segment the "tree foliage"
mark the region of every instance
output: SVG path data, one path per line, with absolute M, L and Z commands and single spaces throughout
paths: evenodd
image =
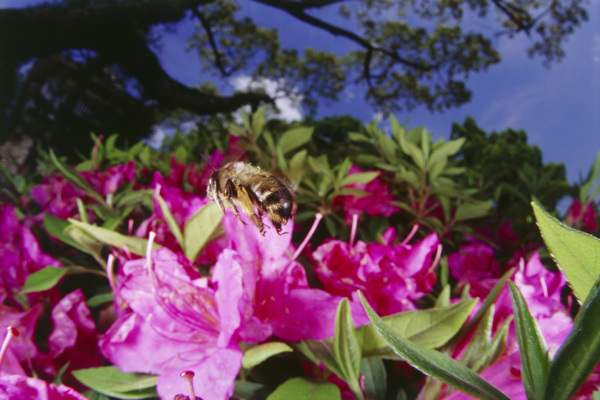
M 559 200 L 567 194 L 574 195 L 573 189 L 566 180 L 566 172 L 564 164 L 544 163 L 540 149 L 536 146 L 527 144 L 527 134 L 522 130 L 517 131 L 510 128 L 502 132 L 487 133 L 478 126 L 474 120 L 467 118 L 462 125 L 454 123 L 450 138 L 457 139 L 462 138 L 466 139 L 465 143 L 457 157 L 459 164 L 468 171 L 473 184 L 478 185 L 483 193 L 495 203 L 496 216 L 501 219 L 525 222 L 525 218 L 530 214 L 529 205 L 531 197 L 537 198 L 546 209 L 555 210 Z
M 296 99 L 313 111 L 321 99 L 336 100 L 346 86 L 354 84 L 363 90 L 366 100 L 378 110 L 391 111 L 423 105 L 433 110 L 440 110 L 468 102 L 471 94 L 467 86 L 468 76 L 486 69 L 501 60 L 491 35 L 478 32 L 469 22 L 476 18 L 495 27 L 494 32 L 512 36 L 525 34 L 533 38 L 529 53 L 550 63 L 563 57 L 562 43 L 587 17 L 584 0 L 552 1 L 525 0 L 521 1 L 426 0 L 414 1 L 365 0 L 358 2 L 335 0 L 316 0 L 289 1 L 256 0 L 249 2 L 202 0 L 156 1 L 150 0 L 111 1 L 65 0 L 32 7 L 0 10 L 0 107 L 3 111 L 1 125 L 8 125 L 7 111 L 12 107 L 18 86 L 17 69 L 33 59 L 75 50 L 116 68 L 116 73 L 126 78 L 133 78 L 144 106 L 155 112 L 184 109 L 200 115 L 231 112 L 245 105 L 257 106 L 274 100 L 260 85 L 266 81 L 277 84 L 276 97 L 286 96 Z M 190 17 L 198 26 L 187 46 L 199 54 L 205 75 L 198 78 L 208 82 L 241 75 L 253 78 L 247 90 L 228 95 L 186 86 L 172 78 L 159 62 L 155 27 L 163 25 L 171 26 Z M 246 15 L 245 7 L 270 7 L 276 18 L 294 18 L 325 37 L 335 36 L 341 45 L 351 44 L 347 52 L 311 48 L 299 41 L 298 49 L 281 47 L 279 31 L 261 26 Z

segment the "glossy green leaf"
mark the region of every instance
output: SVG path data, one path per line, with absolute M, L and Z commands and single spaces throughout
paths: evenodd
M 313 382 L 303 378 L 293 378 L 278 386 L 276 390 L 267 397 L 267 400 L 341 400 L 341 394 L 339 389 L 334 383 L 322 381 L 320 382 Z
M 370 171 L 368 172 L 364 172 L 352 174 L 348 175 L 343 178 L 341 182 L 341 186 L 352 184 L 366 184 L 370 182 L 374 179 L 379 175 L 379 171 Z
M 223 214 L 216 204 L 211 201 L 205 205 L 189 218 L 184 227 L 184 231 L 183 238 L 184 246 L 183 246 L 186 257 L 193 262 L 204 248 L 221 232 L 221 223 Z
M 464 144 L 467 138 L 458 138 L 460 139 L 452 140 L 443 144 L 439 147 L 435 148 L 431 154 L 429 161 L 430 165 L 431 165 L 456 154 L 460 150 Z
M 442 381 L 468 394 L 481 399 L 495 399 L 510 400 L 500 390 L 494 387 L 474 372 L 462 364 L 440 352 L 416 344 L 397 334 L 391 330 L 369 305 L 363 295 L 359 293 L 363 305 L 371 321 L 379 333 L 393 350 L 397 354 L 410 364 L 424 373 Z
M 336 359 L 342 373 L 341 377 L 346 381 L 353 392 L 358 399 L 362 399 L 362 394 L 358 380 L 360 370 L 361 358 L 361 350 L 352 319 L 349 302 L 348 298 L 344 298 L 339 304 L 337 309 L 335 323 L 334 348 Z
M 86 224 L 80 221 L 72 219 L 68 219 L 69 222 L 78 229 L 86 233 L 100 242 L 120 249 L 126 246 L 131 253 L 141 256 L 146 256 L 147 239 L 140 238 L 123 235 L 117 232 L 90 224 Z M 155 243 L 153 245 L 153 250 L 160 248 L 161 246 Z
M 485 216 L 489 214 L 492 209 L 492 201 L 474 201 L 472 202 L 464 202 L 460 203 L 456 209 L 456 212 L 454 217 L 456 221 L 463 221 L 471 219 L 480 218 Z
M 166 202 L 158 192 L 156 195 L 155 195 L 166 223 L 167 223 L 171 232 L 174 236 L 178 243 L 183 249 L 185 246 L 183 238 L 183 234 L 177 223 Z
M 348 132 L 348 137 L 351 141 L 358 142 L 371 142 L 371 139 L 367 136 L 361 133 L 355 132 Z
M 78 242 L 74 240 L 68 235 L 66 233 L 67 228 L 71 226 L 69 221 L 56 217 L 48 213 L 46 213 L 44 217 L 44 227 L 49 234 L 55 237 L 60 240 L 60 241 L 78 249 L 85 252 L 86 251 Z
M 266 113 L 266 106 L 260 106 L 256 112 L 252 114 L 252 132 L 256 141 L 260 137 L 263 132 L 265 126 L 267 122 L 265 115 Z
M 90 184 L 80 175 L 70 167 L 59 160 L 54 153 L 51 148 L 49 154 L 53 163 L 65 178 L 68 181 L 76 187 L 80 189 L 99 203 L 101 204 L 105 204 L 104 199 L 100 194 L 96 192 Z
M 570 334 L 555 355 L 550 366 L 547 385 L 545 389 L 544 400 L 570 400 L 588 376 L 600 362 L 600 280 L 597 280 L 581 308 L 575 320 Z
M 550 363 L 548 349 L 535 319 L 530 313 L 526 302 L 517 286 L 512 281 L 508 281 L 510 289 L 515 319 L 515 324 L 522 364 L 521 374 L 523 383 L 528 400 L 542 399 L 543 394 L 547 379 L 549 365 Z
M 261 363 L 270 357 L 284 352 L 291 352 L 294 350 L 289 346 L 282 342 L 270 342 L 257 345 L 252 347 L 245 352 L 242 360 L 242 364 L 243 368 L 249 369 Z
M 87 301 L 87 305 L 90 307 L 95 307 L 99 306 L 103 304 L 112 302 L 114 298 L 114 295 L 112 291 L 111 292 L 98 294 L 93 296 Z
M 285 154 L 301 146 L 310 141 L 314 128 L 312 127 L 298 127 L 289 130 L 283 133 L 279 140 L 277 144 L 278 149 L 284 154 Z
M 472 299 L 453 304 L 447 307 L 403 312 L 381 318 L 387 326 L 397 335 L 401 336 L 423 347 L 432 348 L 440 347 L 453 337 L 460 329 L 467 319 L 478 299 Z M 363 356 L 371 356 L 375 355 L 390 356 L 391 353 L 386 341 L 378 333 L 375 325 L 369 324 L 361 327 L 357 330 L 357 334 L 362 344 Z
M 37 292 L 47 290 L 55 286 L 67 272 L 67 268 L 58 268 L 51 266 L 49 266 L 33 273 L 28 276 L 20 293 L 26 293 Z
M 600 275 L 600 240 L 592 236 L 569 227 L 563 224 L 546 212 L 540 204 L 534 200 L 532 205 L 538 225 L 545 243 L 558 266 L 564 273 L 577 298 L 581 301 L 586 298 L 594 283 Z
M 123 373 L 113 366 L 105 367 L 92 368 L 73 371 L 73 376 L 85 385 L 97 391 L 106 395 L 122 399 L 142 399 L 157 396 L 155 388 L 157 377 L 151 375 L 132 373 Z

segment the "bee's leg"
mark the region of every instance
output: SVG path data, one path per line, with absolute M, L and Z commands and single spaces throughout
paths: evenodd
M 239 215 L 237 208 L 235 204 L 230 198 L 236 198 L 238 194 L 234 184 L 231 180 L 228 180 L 225 185 L 224 196 L 224 201 L 226 206 L 232 210 L 235 216 L 242 224 L 246 225 Z
M 241 185 L 236 186 L 238 196 L 237 198 L 244 213 L 249 216 L 254 223 L 258 229 L 262 236 L 264 236 L 264 225 L 260 217 L 255 214 L 254 208 L 254 204 L 258 204 L 256 199 L 251 190 Z

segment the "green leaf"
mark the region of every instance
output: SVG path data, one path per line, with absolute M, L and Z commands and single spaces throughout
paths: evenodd
M 176 221 L 167 204 L 160 194 L 160 193 L 155 194 L 164 217 L 165 221 L 169 227 L 169 228 L 179 244 L 183 248 L 185 248 L 184 240 L 183 239 L 183 235 Z
M 323 363 L 330 371 L 339 376 L 343 375 L 335 355 L 333 341 L 331 338 L 319 341 L 311 340 L 306 340 L 294 344 L 294 348 L 303 354 L 316 365 Z
M 454 218 L 457 221 L 461 221 L 483 217 L 489 214 L 492 208 L 492 201 L 482 201 L 464 202 L 458 205 Z
M 21 293 L 25 294 L 26 293 L 38 292 L 50 289 L 56 285 L 68 271 L 67 268 L 60 268 L 49 266 L 33 273 L 28 276 L 22 289 L 21 288 Z
M 126 246 L 131 253 L 141 256 L 146 256 L 147 239 L 145 239 L 123 235 L 117 232 L 90 224 L 86 224 L 80 221 L 72 219 L 67 220 L 79 230 L 84 232 L 100 242 L 120 249 Z M 155 243 L 153 245 L 153 251 L 161 247 L 161 246 Z
M 260 137 L 263 132 L 266 121 L 265 115 L 266 111 L 266 106 L 261 106 L 252 116 L 252 132 L 256 141 Z
M 141 399 L 158 396 L 155 389 L 157 377 L 151 375 L 132 373 L 123 373 L 113 366 L 105 367 L 92 368 L 73 371 L 73 376 L 85 385 L 103 394 L 123 399 Z
M 303 378 L 293 378 L 278 386 L 276 390 L 267 397 L 267 400 L 340 400 L 341 396 L 339 388 L 334 384 L 330 382 L 312 382 Z
M 44 226 L 47 232 L 58 239 L 62 242 L 67 244 L 82 251 L 86 252 L 87 250 L 76 241 L 71 238 L 67 233 L 66 235 L 66 229 L 72 225 L 69 222 L 69 221 L 56 217 L 48 213 L 44 217 Z
M 337 309 L 335 323 L 334 348 L 336 359 L 342 373 L 341 378 L 346 381 L 356 397 L 359 399 L 363 398 L 358 380 L 359 376 L 361 360 L 361 349 L 356 334 L 352 318 L 348 299 L 344 298 L 339 304 Z
M 460 139 L 453 140 L 443 144 L 439 147 L 434 149 L 430 157 L 429 163 L 431 165 L 439 161 L 447 158 L 454 155 L 461 149 L 465 142 L 467 138 L 458 138 Z
M 522 369 L 521 371 L 523 383 L 528 400 L 541 399 L 546 385 L 548 370 L 550 363 L 548 349 L 541 333 L 535 319 L 530 313 L 526 302 L 517 286 L 512 281 L 508 281 L 512 300 L 515 319 L 515 324 L 519 345 L 519 349 L 522 362 Z
M 103 304 L 112 302 L 114 298 L 113 292 L 107 292 L 109 293 L 104 293 L 98 294 L 92 297 L 87 301 L 87 305 L 90 307 L 95 307 L 99 306 Z
M 555 355 L 550 366 L 548 380 L 543 399 L 548 400 L 568 400 L 572 397 L 600 361 L 600 280 L 597 280 L 581 308 L 575 320 L 571 332 Z
M 193 262 L 204 248 L 221 232 L 220 228 L 223 215 L 216 203 L 212 202 L 206 204 L 193 215 L 189 218 L 184 227 L 184 233 L 183 237 L 185 254 L 188 259 Z
M 577 298 L 581 301 L 586 298 L 594 283 L 600 275 L 600 242 L 597 238 L 569 227 L 563 224 L 546 212 L 538 202 L 535 200 L 531 203 L 544 241 L 557 265 L 564 273 Z
M 514 267 L 505 272 L 503 275 L 495 285 L 488 295 L 480 308 L 470 322 L 461 328 L 459 334 L 454 337 L 449 343 L 451 347 L 458 342 L 471 333 L 480 322 L 488 310 L 493 304 L 504 287 L 507 280 L 511 277 L 514 272 Z
M 348 137 L 351 141 L 358 142 L 371 142 L 371 139 L 365 135 L 361 133 L 355 132 L 348 132 Z
M 368 304 L 362 293 L 359 293 L 363 305 L 369 317 L 379 333 L 393 350 L 397 354 L 414 367 L 426 374 L 443 381 L 468 394 L 481 399 L 495 399 L 510 400 L 501 391 L 491 385 L 485 380 L 462 364 L 451 358 L 437 351 L 429 349 L 414 343 L 394 333 L 373 310 Z
M 440 347 L 453 337 L 460 329 L 468 317 L 476 303 L 478 299 L 471 299 L 440 308 L 436 308 L 398 313 L 393 315 L 387 316 L 382 319 L 391 331 L 423 347 L 432 348 Z M 357 331 L 358 337 L 362 344 L 363 356 L 381 355 L 386 356 L 390 355 L 390 351 L 386 341 L 378 334 L 375 325 L 370 324 L 360 327 Z
M 284 154 L 285 154 L 301 146 L 310 141 L 314 128 L 312 127 L 298 127 L 289 130 L 283 133 L 279 140 L 277 144 L 278 149 Z
M 348 175 L 343 178 L 341 182 L 341 186 L 352 184 L 366 184 L 370 182 L 374 179 L 379 175 L 379 171 L 370 171 L 368 172 L 364 172 L 352 174 Z
M 235 383 L 234 394 L 233 398 L 246 399 L 264 398 L 264 394 L 269 392 L 267 388 L 263 385 L 252 382 L 246 381 L 236 380 Z
M 363 359 L 361 363 L 360 375 L 364 377 L 364 383 L 366 398 L 370 400 L 386 400 L 387 382 L 387 373 L 382 359 L 378 357 L 369 357 Z
M 242 363 L 243 368 L 248 369 L 252 368 L 257 365 L 261 363 L 270 357 L 274 355 L 279 354 L 285 352 L 291 352 L 294 350 L 289 346 L 282 342 L 270 342 L 262 344 L 253 347 L 244 352 Z
M 67 165 L 63 163 L 57 158 L 52 149 L 51 148 L 49 152 L 51 160 L 64 177 L 72 184 L 76 187 L 80 189 L 99 203 L 105 205 L 103 197 L 93 189 L 93 187 L 82 177 L 77 172 L 72 169 Z

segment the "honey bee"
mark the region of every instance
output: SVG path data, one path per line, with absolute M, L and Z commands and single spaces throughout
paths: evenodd
M 224 214 L 226 208 L 231 209 L 236 217 L 245 225 L 244 221 L 240 217 L 237 206 L 241 208 L 242 212 L 251 218 L 263 237 L 265 233 L 262 219 L 263 215 L 267 216 L 275 228 L 278 234 L 281 235 L 281 228 L 297 213 L 297 204 L 294 192 L 286 182 L 270 173 L 262 170 L 258 167 L 242 162 L 230 162 L 214 172 L 208 181 L 207 196 L 216 202 L 216 203 Z

